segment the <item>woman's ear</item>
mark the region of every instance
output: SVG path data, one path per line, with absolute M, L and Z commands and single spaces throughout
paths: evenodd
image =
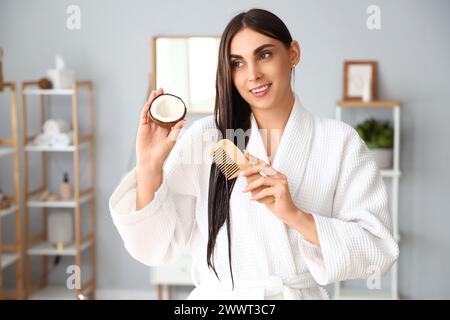
M 301 54 L 301 50 L 298 41 L 294 40 L 291 43 L 289 51 L 290 57 L 291 66 L 294 67 L 300 62 Z

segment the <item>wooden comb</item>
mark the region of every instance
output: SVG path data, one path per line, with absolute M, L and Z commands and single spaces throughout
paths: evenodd
M 254 165 L 246 159 L 244 155 L 238 147 L 228 139 L 222 139 L 211 147 L 210 154 L 214 163 L 215 163 L 220 172 L 229 180 L 238 177 L 239 173 Z M 272 212 L 274 200 L 273 196 L 268 196 L 256 201 L 265 204 Z M 263 175 L 256 173 L 246 177 L 248 184 L 256 180 Z M 250 191 L 253 196 L 258 193 L 266 187 L 262 186 Z

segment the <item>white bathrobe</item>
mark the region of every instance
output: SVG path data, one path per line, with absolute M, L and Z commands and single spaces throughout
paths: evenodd
M 206 259 L 208 235 L 208 193 L 211 161 L 208 148 L 219 138 L 212 115 L 196 121 L 180 138 L 165 163 L 163 181 L 152 202 L 136 212 L 136 168 L 127 173 L 113 193 L 109 201 L 111 215 L 128 251 L 133 258 L 149 266 L 158 266 L 172 262 L 185 250 L 189 250 L 193 257 L 192 276 L 195 287 L 188 299 L 328 299 L 329 295 L 323 286 L 342 280 L 371 277 L 374 272 L 384 274 L 398 258 L 399 250 L 393 236 L 385 186 L 377 166 L 369 154 L 366 146 L 352 127 L 342 122 L 317 116 L 304 108 L 296 94 L 294 105 L 271 166 L 287 176 L 292 198 L 296 206 L 314 217 L 320 242 L 320 247 L 304 239 L 300 232 L 283 223 L 263 204 L 250 200 L 250 194 L 241 191 L 246 185 L 245 177 L 238 177 L 230 199 L 231 246 L 234 287 L 232 291 L 228 255 L 226 223 L 218 233 L 214 261 L 220 281 L 207 266 Z M 260 159 L 269 162 L 261 135 L 252 113 L 251 118 L 251 132 L 247 150 Z

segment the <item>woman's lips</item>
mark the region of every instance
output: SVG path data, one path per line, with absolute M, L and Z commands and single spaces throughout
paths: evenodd
M 258 97 L 262 97 L 264 96 L 270 91 L 272 84 L 270 83 L 267 88 L 263 91 L 255 93 L 256 92 L 250 91 L 251 92 L 253 96 Z

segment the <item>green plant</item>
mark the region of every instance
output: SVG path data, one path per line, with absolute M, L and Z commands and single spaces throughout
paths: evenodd
M 382 148 L 392 148 L 393 142 L 394 131 L 388 121 L 381 121 L 371 118 L 366 120 L 357 126 L 356 130 L 360 136 L 366 143 L 369 149 Z

